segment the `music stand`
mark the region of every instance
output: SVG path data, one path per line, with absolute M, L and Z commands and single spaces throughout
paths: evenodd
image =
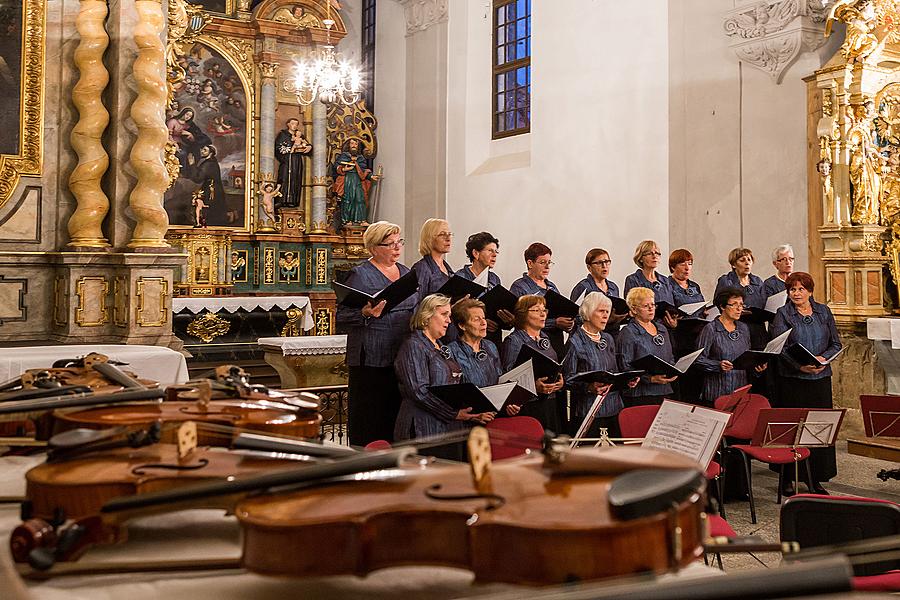
M 612 389 L 610 385 L 603 394 L 597 396 L 588 412 L 571 441 L 570 448 L 574 448 L 583 438 L 583 437 L 590 428 L 606 397 Z M 601 432 L 601 438 L 597 445 L 603 445 L 604 441 L 611 443 L 605 428 Z
M 888 396 L 860 395 L 860 404 L 866 435 L 870 438 L 881 437 L 900 438 L 900 396 Z
M 794 457 L 795 487 L 799 482 L 799 472 L 800 448 L 823 448 L 833 446 L 845 413 L 844 409 L 788 408 L 761 409 L 751 444 L 765 448 L 785 448 L 790 450 Z

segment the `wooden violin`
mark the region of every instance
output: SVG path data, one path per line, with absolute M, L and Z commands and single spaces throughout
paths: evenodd
M 187 508 L 216 496 L 230 498 L 243 531 L 243 567 L 262 574 L 304 577 L 337 574 L 363 575 L 379 568 L 411 564 L 444 565 L 470 569 L 479 581 L 541 585 L 643 572 L 666 572 L 700 558 L 705 537 L 704 501 L 705 479 L 698 465 L 686 457 L 642 448 L 591 448 L 549 453 L 544 459 L 534 455 L 493 465 L 488 474 L 473 476 L 468 465 L 416 464 L 391 467 L 402 455 L 368 453 L 326 464 L 312 465 L 301 471 L 286 471 L 116 499 L 103 506 L 100 518 L 81 521 L 76 538 L 99 541 L 108 529 L 123 520 L 160 511 Z M 287 485 L 302 489 L 261 493 Z

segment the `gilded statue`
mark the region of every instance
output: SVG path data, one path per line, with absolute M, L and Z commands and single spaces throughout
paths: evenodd
M 822 188 L 825 220 L 826 223 L 834 223 L 836 217 L 834 199 L 834 192 L 832 180 L 832 162 L 826 157 L 820 160 L 817 164 L 817 172 L 819 173 L 822 184 Z
M 322 27 L 319 19 L 314 15 L 305 11 L 301 6 L 294 5 L 282 7 L 276 10 L 272 17 L 273 21 L 284 23 L 295 26 L 298 30 L 312 27 Z
M 851 222 L 855 224 L 879 224 L 879 208 L 882 192 L 882 174 L 883 159 L 874 141 L 873 134 L 874 103 L 870 101 L 850 106 L 852 125 L 846 137 L 850 154 L 850 173 L 852 208 Z
M 838 0 L 831 8 L 826 23 L 825 36 L 830 35 L 834 20 L 840 21 L 846 24 L 846 30 L 845 41 L 841 48 L 842 54 L 847 58 L 849 63 L 858 62 L 874 61 L 883 48 L 887 40 L 887 35 L 880 40 L 875 34 L 878 21 L 876 11 L 876 0 Z
M 891 147 L 884 165 L 882 173 L 883 181 L 883 190 L 880 206 L 881 224 L 887 226 L 897 220 L 897 216 L 900 215 L 900 148 L 895 147 Z

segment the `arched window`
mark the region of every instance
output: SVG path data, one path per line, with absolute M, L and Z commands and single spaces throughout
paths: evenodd
M 492 135 L 493 139 L 530 132 L 531 54 L 531 0 L 493 0 L 493 118 Z

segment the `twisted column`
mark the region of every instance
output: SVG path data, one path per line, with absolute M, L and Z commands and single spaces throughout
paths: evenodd
M 103 25 L 108 12 L 106 2 L 101 0 L 81 0 L 75 26 L 81 39 L 74 53 L 74 61 L 80 75 L 72 91 L 72 99 L 79 113 L 79 120 L 71 132 L 70 141 L 78 157 L 78 163 L 69 178 L 69 188 L 78 203 L 76 209 L 68 222 L 69 246 L 79 248 L 106 248 L 110 246 L 101 229 L 103 221 L 109 209 L 109 200 L 101 187 L 101 180 L 109 165 L 109 157 L 101 142 L 101 138 L 109 122 L 109 114 L 102 102 L 101 95 L 109 81 L 109 74 L 103 63 L 103 56 L 110 40 Z
M 168 218 L 163 206 L 163 195 L 168 186 L 168 178 L 162 157 L 168 134 L 165 124 L 166 88 L 165 63 L 165 50 L 160 36 L 163 31 L 164 16 L 160 2 L 152 0 L 136 0 L 135 5 L 138 17 L 133 36 L 139 52 L 132 68 L 138 91 L 137 96 L 131 107 L 131 116 L 137 127 L 138 135 L 130 155 L 130 161 L 137 176 L 137 182 L 129 198 L 129 203 L 137 222 L 127 247 L 136 249 L 149 248 L 169 248 L 164 239 L 168 226 Z
M 319 99 L 315 99 L 312 104 L 313 127 L 312 186 L 310 219 L 311 225 L 310 233 L 327 233 L 328 224 L 327 219 L 327 144 L 326 140 L 327 126 L 326 118 L 327 106 Z

